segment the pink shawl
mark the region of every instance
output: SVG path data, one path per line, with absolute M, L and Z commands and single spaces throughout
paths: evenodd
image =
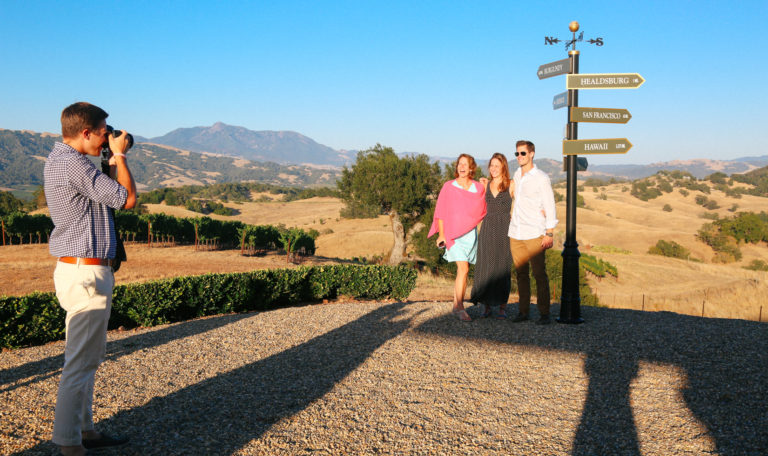
M 479 224 L 486 214 L 485 190 L 477 181 L 471 181 L 479 190 L 476 194 L 453 185 L 454 179 L 444 184 L 438 196 L 433 222 L 428 235 L 430 237 L 439 232 L 438 218 L 443 220 L 446 248 L 450 249 L 455 243 L 455 239 L 467 233 Z

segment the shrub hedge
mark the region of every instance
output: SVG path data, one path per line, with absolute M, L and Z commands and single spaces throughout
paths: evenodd
M 115 286 L 109 328 L 160 325 L 214 314 L 272 309 L 288 305 L 344 296 L 365 299 L 405 299 L 414 288 L 417 274 L 415 269 L 406 266 L 354 265 L 333 265 L 329 266 L 300 267 L 292 269 L 259 270 L 241 273 L 211 274 L 181 277 Z M 35 293 L 19 297 L 8 296 L 0 297 L 0 348 L 13 348 L 44 343 L 64 338 L 65 311 L 61 309 L 54 293 Z

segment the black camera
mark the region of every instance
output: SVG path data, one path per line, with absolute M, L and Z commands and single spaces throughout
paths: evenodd
M 122 134 L 121 130 L 115 130 L 112 126 L 108 125 L 106 127 L 108 136 L 109 134 L 116 138 Z M 102 148 L 102 156 L 106 158 L 109 154 L 110 148 L 108 139 L 103 142 Z M 134 142 L 133 136 L 128 132 L 126 139 L 128 146 L 126 150 L 130 149 L 133 146 Z

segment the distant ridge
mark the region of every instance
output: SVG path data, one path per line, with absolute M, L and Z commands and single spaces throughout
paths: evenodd
M 353 164 L 358 151 L 351 150 L 336 151 L 296 132 L 286 131 L 252 131 L 242 127 L 230 126 L 219 122 L 210 127 L 181 128 L 159 137 L 146 139 L 135 134 L 137 145 L 132 152 L 132 171 L 143 189 L 193 184 L 202 185 L 211 183 L 252 181 L 304 187 L 333 186 L 340 173 L 341 166 Z M 42 169 L 53 144 L 60 136 L 50 133 L 0 129 L 0 188 L 16 191 L 23 190 L 31 192 L 42 183 Z M 743 157 L 732 160 L 712 160 L 706 159 L 680 160 L 642 165 L 590 165 L 587 171 L 578 173 L 581 180 L 592 177 L 603 179 L 617 178 L 632 180 L 651 176 L 661 170 L 680 170 L 689 172 L 698 178 L 703 178 L 715 172 L 722 172 L 729 175 L 768 166 L 768 155 Z M 565 179 L 561 160 L 537 157 L 536 164 L 556 182 Z M 449 165 L 456 157 L 429 157 L 433 161 Z M 487 160 L 478 160 L 478 165 L 487 174 Z M 517 167 L 512 156 L 511 171 Z M 415 151 L 399 155 L 418 155 Z
M 654 163 L 647 165 L 596 165 L 588 167 L 588 172 L 630 179 L 635 179 L 650 176 L 661 170 L 681 170 L 686 171 L 698 178 L 703 178 L 715 172 L 720 172 L 730 175 L 745 172 L 768 165 L 768 155 L 763 156 L 747 157 L 731 160 L 720 160 L 700 159 L 682 160 Z
M 178 128 L 163 136 L 146 139 L 146 142 L 170 146 L 195 152 L 206 152 L 239 157 L 254 161 L 299 164 L 331 165 L 339 167 L 354 161 L 354 154 L 349 151 L 337 151 L 329 147 L 319 144 L 310 138 L 293 131 L 254 131 L 243 127 L 227 125 L 220 121 L 209 127 Z

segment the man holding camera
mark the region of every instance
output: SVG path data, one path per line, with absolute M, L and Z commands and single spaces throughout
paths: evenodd
M 126 444 L 127 439 L 111 437 L 96 431 L 93 424 L 92 405 L 95 372 L 106 355 L 106 335 L 114 284 L 113 266 L 117 247 L 117 240 L 112 209 L 133 208 L 136 203 L 136 185 L 127 164 L 126 151 L 130 148 L 132 137 L 124 132 L 108 133 L 107 112 L 87 102 L 77 102 L 64 109 L 61 118 L 63 141 L 55 143 L 44 168 L 44 191 L 54 227 L 49 240 L 49 252 L 58 259 L 54 274 L 56 295 L 62 308 L 66 311 L 66 336 L 65 359 L 58 390 L 52 441 L 59 446 L 63 455 L 87 455 L 87 449 Z M 109 150 L 110 176 L 103 174 L 87 156 L 98 156 L 107 145 Z

